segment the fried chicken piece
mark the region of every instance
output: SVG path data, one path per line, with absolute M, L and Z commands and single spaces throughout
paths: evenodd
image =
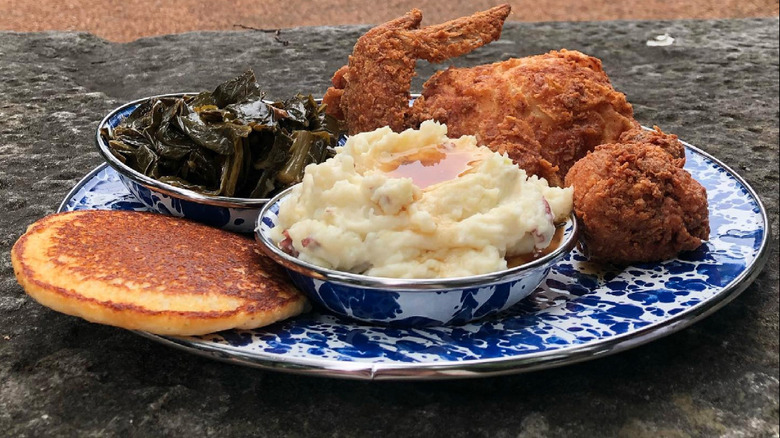
M 413 112 L 417 122 L 433 119 L 447 125 L 450 135 L 456 136 L 468 134 L 476 135 L 480 144 L 484 144 L 497 151 L 506 153 L 519 165 L 531 173 L 546 178 L 551 184 L 560 185 L 570 167 L 597 145 L 616 142 L 621 134 L 637 125 L 633 118 L 633 110 L 623 94 L 615 91 L 602 67 L 601 60 L 576 51 L 562 50 L 524 58 L 515 58 L 501 62 L 469 68 L 452 68 L 436 73 L 423 86 L 422 97 L 414 101 Z
M 686 171 L 677 165 L 675 159 L 661 147 L 649 142 L 601 145 L 571 167 L 565 179 L 566 184 L 574 187 L 574 211 L 581 228 L 580 243 L 584 251 L 592 260 L 620 264 L 661 261 L 675 257 L 679 252 L 698 248 L 710 235 L 706 190 Z
M 402 17 L 373 28 L 357 40 L 348 64 L 337 71 L 332 78 L 333 87 L 329 88 L 322 100 L 327 104 L 327 112 L 335 117 L 345 120 L 350 134 L 368 131 L 388 125 L 397 132 L 410 127 L 410 87 L 417 59 L 424 59 L 434 63 L 465 54 L 500 37 L 503 24 L 511 9 L 509 5 L 501 5 L 488 10 L 441 24 L 419 28 L 422 17 L 420 10 L 414 9 Z

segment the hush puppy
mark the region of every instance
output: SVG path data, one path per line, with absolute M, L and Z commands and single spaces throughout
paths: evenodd
M 681 168 L 685 165 L 685 151 L 684 146 L 677 136 L 673 134 L 664 133 L 659 127 L 655 126 L 653 130 L 649 130 L 645 129 L 640 126 L 635 127 L 622 133 L 617 143 L 624 144 L 634 143 L 643 144 L 651 144 L 660 147 L 672 156 L 674 165 Z
M 654 262 L 674 258 L 679 252 L 698 248 L 710 235 L 706 190 L 682 168 L 680 155 L 673 156 L 662 147 L 651 141 L 643 141 L 643 134 L 649 139 L 659 139 L 658 132 L 645 134 L 640 133 L 633 142 L 608 144 L 602 145 L 574 164 L 566 176 L 565 184 L 574 188 L 574 209 L 582 230 L 580 245 L 591 260 L 619 264 L 629 264 L 635 262 Z

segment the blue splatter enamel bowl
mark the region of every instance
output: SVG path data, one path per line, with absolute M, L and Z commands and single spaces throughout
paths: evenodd
M 261 207 L 267 202 L 267 198 L 256 199 L 206 195 L 167 184 L 149 177 L 131 168 L 123 163 L 112 154 L 106 141 L 100 133 L 104 128 L 110 133 L 121 121 L 132 113 L 136 108 L 149 99 L 164 97 L 178 97 L 198 94 L 194 93 L 178 93 L 152 96 L 129 102 L 111 111 L 99 124 L 96 135 L 96 142 L 98 150 L 107 163 L 117 171 L 120 180 L 136 198 L 150 209 L 157 212 L 190 219 L 234 232 L 252 233 Z
M 419 327 L 463 324 L 507 309 L 534 292 L 548 274 L 553 265 L 576 246 L 577 225 L 572 216 L 562 225 L 563 234 L 558 247 L 549 253 L 530 262 L 501 271 L 473 276 L 441 279 L 401 279 L 374 277 L 327 269 L 300 260 L 282 251 L 270 237 L 270 230 L 275 227 L 280 205 L 289 194 L 291 189 L 287 189 L 272 199 L 261 209 L 255 229 L 256 237 L 265 253 L 285 268 L 296 286 L 308 295 L 310 299 L 332 313 L 369 323 L 403 327 Z

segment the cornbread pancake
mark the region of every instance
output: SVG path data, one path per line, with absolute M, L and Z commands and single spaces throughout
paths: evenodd
M 232 328 L 256 328 L 299 314 L 309 306 L 307 300 L 287 279 L 286 275 L 274 262 L 262 255 L 253 239 L 183 219 L 152 213 L 121 211 L 75 211 L 48 216 L 31 225 L 12 248 L 12 263 L 18 281 L 29 295 L 47 307 L 94 322 L 165 335 L 192 335 L 209 333 Z

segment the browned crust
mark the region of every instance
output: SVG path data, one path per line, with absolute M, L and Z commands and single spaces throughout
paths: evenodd
M 580 226 L 580 237 L 583 251 L 593 260 L 623 265 L 635 262 L 654 262 L 674 258 L 679 252 L 694 250 L 709 238 L 710 230 L 706 189 L 685 170 L 679 167 L 670 153 L 653 143 L 602 144 L 575 164 L 567 174 L 565 182 L 574 188 L 573 205 Z
M 447 125 L 449 136 L 476 135 L 479 143 L 499 152 L 505 152 L 519 165 L 529 172 L 545 178 L 553 185 L 560 185 L 570 167 L 599 144 L 616 142 L 621 134 L 635 126 L 633 111 L 624 94 L 614 90 L 598 59 L 579 52 L 562 49 L 541 55 L 519 58 L 468 68 L 451 68 L 434 74 L 423 86 L 422 96 L 414 102 L 412 113 L 417 122 L 433 119 Z
M 417 9 L 413 9 L 403 16 L 373 28 L 358 39 L 350 56 L 348 65 L 339 69 L 332 78 L 333 86 L 328 89 L 323 99 L 328 106 L 326 110 L 330 115 L 345 120 L 350 134 L 370 131 L 386 125 L 398 132 L 410 127 L 410 87 L 415 71 L 416 59 L 421 58 L 435 63 L 465 54 L 500 37 L 504 22 L 511 10 L 510 5 L 504 4 L 484 11 L 436 25 L 419 28 L 423 14 Z
M 254 328 L 299 314 L 307 307 L 307 301 L 290 283 L 279 267 L 259 253 L 255 242 L 248 238 L 181 219 L 149 213 L 109 211 L 83 211 L 57 214 L 44 218 L 30 226 L 14 245 L 11 252 L 13 268 L 19 282 L 28 294 L 47 307 L 95 322 L 161 334 L 190 335 L 208 333 L 235 327 Z M 220 303 L 221 308 L 175 308 L 155 309 L 137 299 L 140 295 L 165 300 L 190 299 Z M 86 296 L 85 292 L 96 284 L 105 285 L 105 296 Z M 122 296 L 121 300 L 112 300 L 107 296 Z M 162 238 L 149 239 L 155 232 Z M 42 248 L 45 254 L 34 254 Z M 141 227 L 150 233 L 141 234 Z

